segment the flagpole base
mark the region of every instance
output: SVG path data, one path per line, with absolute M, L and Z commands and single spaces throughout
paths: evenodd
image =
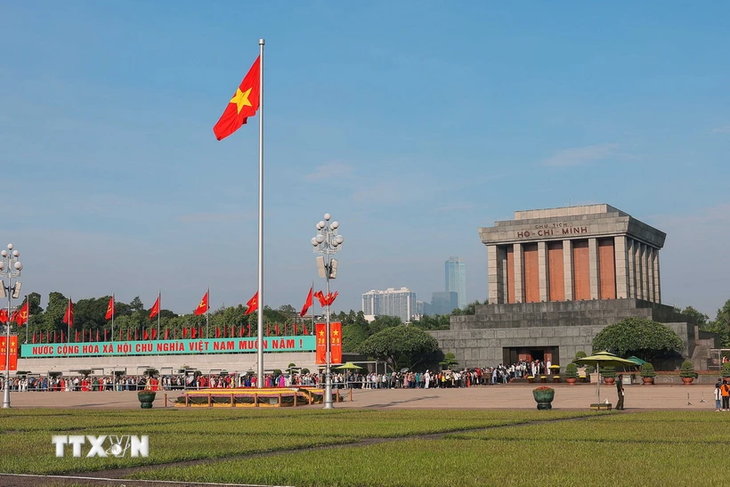
M 326 380 L 323 409 L 333 409 L 334 407 L 332 399 L 332 387 L 331 376 L 332 375 L 328 374 Z
M 9 378 L 5 378 L 4 385 L 4 389 L 2 407 L 3 409 L 7 409 L 11 407 L 10 402 Z

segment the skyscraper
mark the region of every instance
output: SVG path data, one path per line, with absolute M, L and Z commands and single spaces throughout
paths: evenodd
M 395 316 L 400 317 L 403 322 L 410 322 L 413 315 L 417 314 L 416 299 L 416 293 L 411 291 L 404 286 L 399 289 L 389 288 L 384 291 L 380 290 L 372 290 L 366 293 L 362 294 L 362 310 L 365 315 L 380 316 Z
M 462 309 L 466 307 L 466 287 L 465 262 L 458 257 L 451 256 L 445 263 L 445 291 L 456 292 L 458 296 L 458 307 Z

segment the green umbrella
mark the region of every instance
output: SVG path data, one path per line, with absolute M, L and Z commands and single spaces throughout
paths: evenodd
M 354 369 L 352 370 L 358 369 L 362 369 L 363 367 L 358 366 L 351 362 L 347 362 L 344 364 L 333 368 L 338 369 Z
M 629 366 L 633 367 L 637 365 L 633 361 L 621 358 L 606 351 L 602 351 L 590 356 L 585 357 L 575 360 L 576 363 L 595 366 L 598 374 L 597 389 L 597 393 L 598 403 L 600 403 L 600 366 L 624 367 Z
M 632 356 L 627 358 L 627 360 L 629 360 L 635 363 L 639 367 L 648 362 L 645 361 L 635 356 Z

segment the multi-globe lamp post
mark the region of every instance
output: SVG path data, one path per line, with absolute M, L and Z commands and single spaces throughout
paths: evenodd
M 317 259 L 317 263 L 319 276 L 325 278 L 326 282 L 326 293 L 329 298 L 330 292 L 330 279 L 335 279 L 337 272 L 337 260 L 331 257 L 339 251 L 344 240 L 344 237 L 338 233 L 339 223 L 335 221 L 330 222 L 331 218 L 330 214 L 326 213 L 323 220 L 316 223 L 317 235 L 310 240 L 314 248 L 314 252 L 321 254 Z M 331 361 L 331 334 L 330 305 L 329 301 L 325 308 L 326 322 L 326 357 L 324 409 L 333 409 L 332 392 Z
M 10 383 L 9 379 L 10 365 L 10 348 L 11 310 L 11 299 L 20 297 L 21 282 L 12 280 L 20 277 L 23 266 L 19 259 L 20 253 L 11 243 L 7 245 L 7 250 L 3 249 L 0 253 L 0 279 L 0 297 L 7 297 L 6 346 L 6 354 L 4 368 L 5 368 L 4 389 L 2 408 L 10 408 Z M 9 280 L 6 286 L 5 279 Z

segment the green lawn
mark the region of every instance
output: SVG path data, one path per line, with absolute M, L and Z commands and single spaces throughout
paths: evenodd
M 196 409 L 192 410 L 111 411 L 81 410 L 13 410 L 0 412 L 0 471 L 11 473 L 70 473 L 149 465 L 161 466 L 130 474 L 129 478 L 307 486 L 473 486 L 496 485 L 584 486 L 627 485 L 724 485 L 726 475 L 722 468 L 730 443 L 730 415 L 711 412 L 634 412 L 629 414 L 581 411 L 406 410 L 302 409 Z M 52 434 L 146 434 L 150 436 L 150 458 L 56 458 L 51 440 Z M 184 467 L 173 464 L 178 461 L 205 459 L 206 462 Z M 311 447 L 337 444 L 335 448 L 311 449 Z M 261 456 L 252 454 L 274 452 Z

